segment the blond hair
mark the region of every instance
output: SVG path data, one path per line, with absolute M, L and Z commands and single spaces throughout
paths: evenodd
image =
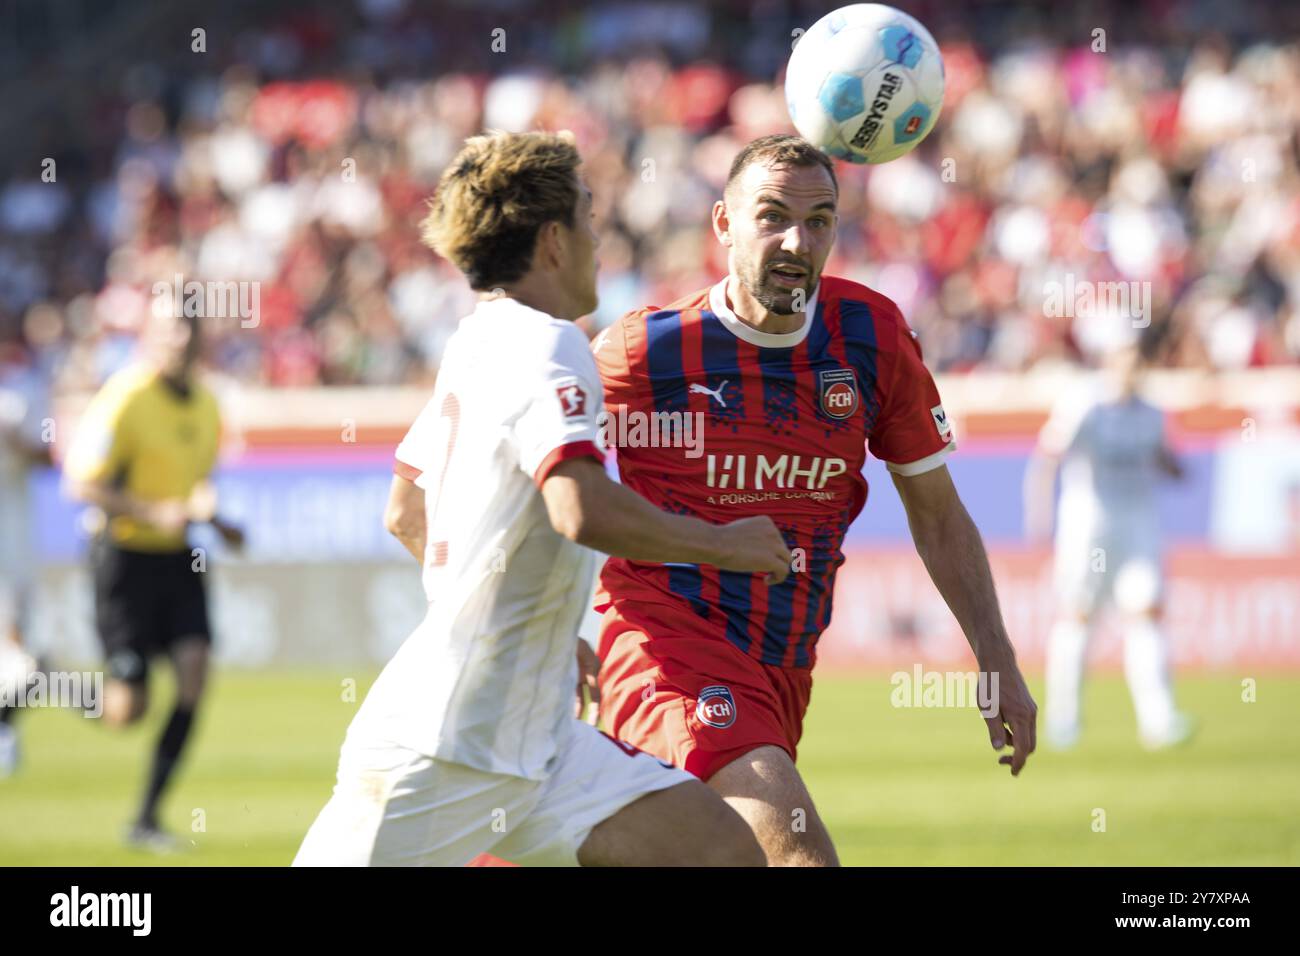
M 577 168 L 581 161 L 571 133 L 507 133 L 495 131 L 469 138 L 443 174 L 422 225 L 423 242 L 463 272 L 474 290 L 484 290 L 520 279 L 530 268 L 538 231 L 545 222 L 558 221 L 573 229 L 578 192 Z

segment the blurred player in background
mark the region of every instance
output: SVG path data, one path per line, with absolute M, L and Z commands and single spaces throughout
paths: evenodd
M 21 693 L 36 668 L 36 660 L 23 648 L 36 566 L 30 518 L 32 506 L 28 483 L 32 469 L 50 464 L 49 399 L 47 381 L 22 341 L 0 342 L 0 778 L 11 775 L 17 769 L 19 754 L 15 719 L 20 708 L 4 706 L 4 698 Z
M 1014 753 L 1000 758 L 1017 775 L 1034 747 L 1035 708 L 1006 635 L 980 535 L 956 494 L 944 461 L 955 448 L 949 423 L 915 337 L 892 301 L 858 283 L 821 274 L 836 235 L 838 186 L 830 160 L 798 136 L 775 135 L 753 141 L 736 156 L 712 219 L 716 238 L 730 251 L 727 277 L 664 308 L 653 306 L 627 314 L 592 343 L 612 415 L 699 414 L 704 420 L 703 454 L 695 458 L 659 443 L 619 444 L 618 463 L 622 482 L 666 510 L 719 522 L 752 515 L 772 515 L 802 562 L 786 580 L 768 586 L 760 576 L 687 564 L 657 565 L 611 557 L 602 573 L 601 716 L 611 733 L 696 773 L 746 817 L 773 865 L 837 865 L 836 851 L 794 763 L 811 690 L 817 639 L 830 621 L 832 591 L 845 531 L 866 503 L 865 452 L 886 462 L 902 499 L 917 550 L 972 646 L 981 671 L 999 673 L 998 712 L 986 721 L 994 749 L 1012 744 Z
M 1158 510 L 1159 481 L 1164 477 L 1180 478 L 1183 469 L 1166 441 L 1163 413 L 1140 395 L 1143 356 L 1135 337 L 1109 350 L 1102 374 L 1059 402 L 1041 432 L 1038 447 L 1025 473 L 1026 527 L 1031 540 L 1044 541 L 1050 530 L 1057 470 L 1062 478 L 1056 525 L 1055 570 L 1060 612 L 1048 640 L 1045 731 L 1050 745 L 1070 748 L 1079 737 L 1081 684 L 1088 641 L 1104 607 L 1112 604 L 1122 617 L 1125 672 L 1134 704 L 1141 741 L 1150 748 L 1170 747 L 1189 738 L 1193 722 L 1175 708 L 1167 644 L 1159 625 L 1163 593 L 1162 550 Z
M 429 613 L 378 677 L 346 734 L 333 795 L 305 837 L 294 865 L 464 865 L 488 849 L 511 862 L 559 865 L 762 864 L 762 855 L 741 819 L 692 776 L 614 740 L 573 716 L 576 632 L 590 591 L 595 549 L 645 560 L 693 560 L 784 577 L 790 557 L 775 526 L 765 517 L 718 528 L 697 519 L 665 514 L 606 476 L 600 442 L 601 383 L 584 334 L 572 321 L 597 307 L 592 196 L 578 174 L 580 159 L 569 135 L 532 133 L 473 136 L 446 169 L 425 227 L 425 241 L 462 270 L 480 298 L 448 343 L 433 397 L 398 448 L 386 524 L 421 563 Z
M 147 709 L 149 661 L 156 655 L 167 655 L 175 671 L 178 692 L 170 716 L 158 740 L 138 813 L 126 836 L 130 844 L 156 850 L 174 849 L 176 841 L 159 826 L 158 805 L 185 747 L 204 690 L 211 641 L 203 567 L 196 567 L 187 532 L 190 523 L 210 522 L 229 546 L 242 547 L 242 531 L 215 516 L 216 496 L 209 479 L 218 453 L 220 425 L 217 401 L 194 372 L 200 349 L 199 320 L 156 310 L 146 322 L 142 360 L 112 376 L 90 402 L 80 422 L 65 465 L 66 488 L 74 498 L 93 506 L 97 525 L 91 547 L 96 624 L 106 658 L 107 677 L 103 716 L 111 726 L 124 726 L 139 720 Z

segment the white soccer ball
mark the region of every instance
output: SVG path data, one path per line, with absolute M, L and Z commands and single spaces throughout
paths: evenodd
M 785 83 L 787 105 L 793 124 L 801 135 L 830 156 L 856 163 L 882 163 L 895 159 L 915 148 L 933 127 L 941 111 L 944 87 L 944 69 L 938 47 L 931 35 L 914 17 L 883 4 L 853 4 L 835 10 L 823 17 L 798 38 L 788 65 Z

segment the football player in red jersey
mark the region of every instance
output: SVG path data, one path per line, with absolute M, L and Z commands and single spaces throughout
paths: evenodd
M 981 537 L 955 491 L 944 460 L 955 449 L 950 426 L 914 335 L 891 300 L 858 283 L 821 274 L 835 240 L 838 187 L 829 158 L 797 136 L 777 135 L 756 140 L 739 153 L 711 217 L 716 238 L 728 249 L 729 273 L 721 282 L 665 306 L 631 312 L 596 338 L 593 347 L 606 391 L 607 427 L 623 483 L 663 508 L 720 523 L 764 513 L 777 522 L 796 560 L 793 574 L 769 586 L 761 576 L 686 564 L 652 564 L 611 558 L 602 573 L 596 608 L 604 614 L 599 642 L 601 715 L 608 732 L 694 773 L 711 784 L 749 822 L 773 865 L 836 865 L 836 851 L 794 763 L 810 693 L 817 638 L 830 620 L 832 590 L 845 530 L 867 500 L 862 470 L 867 450 L 887 463 L 907 514 L 916 549 L 972 647 L 979 670 L 998 675 L 996 716 L 986 718 L 992 747 L 1013 749 L 998 760 L 1017 775 L 1035 746 L 1036 709 L 1007 638 Z

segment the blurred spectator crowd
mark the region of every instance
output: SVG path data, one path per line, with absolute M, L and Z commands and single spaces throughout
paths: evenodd
M 435 10 L 402 0 L 365 0 L 333 6 L 266 4 L 244 21 L 205 18 L 207 51 L 195 54 L 185 30 L 171 52 L 125 46 L 67 135 L 5 167 L 0 189 L 0 334 L 12 350 L 19 337 L 64 390 L 92 388 L 125 361 L 160 282 L 246 279 L 259 285 L 257 326 L 208 318 L 208 363 L 234 381 L 274 386 L 427 383 L 457 322 L 474 298 L 456 271 L 419 244 L 416 225 L 440 173 L 465 137 L 483 129 L 571 128 L 579 139 L 601 236 L 600 310 L 587 321 L 592 334 L 628 309 L 667 302 L 715 281 L 726 269 L 708 219 L 734 153 L 752 137 L 790 129 L 780 82 L 793 35 L 831 5 L 640 3 L 527 11 L 518 3 L 454 4 Z M 868 283 L 896 300 L 919 334 L 934 371 L 1011 370 L 1093 362 L 1106 337 L 1098 314 L 1064 315 L 1047 305 L 1053 282 L 1148 282 L 1153 351 L 1161 364 L 1216 369 L 1295 363 L 1300 356 L 1300 40 L 1282 25 L 1286 4 L 1255 8 L 1241 29 L 1215 33 L 1192 5 L 1115 6 L 1094 24 L 1033 5 L 978 6 L 959 17 L 937 4 L 902 4 L 929 25 L 943 47 L 947 76 L 944 112 L 935 133 L 911 156 L 877 168 L 838 165 L 840 233 L 827 271 Z M 1127 7 L 1142 7 L 1141 31 L 1125 32 Z M 45 155 L 56 161 L 53 182 L 41 179 Z

